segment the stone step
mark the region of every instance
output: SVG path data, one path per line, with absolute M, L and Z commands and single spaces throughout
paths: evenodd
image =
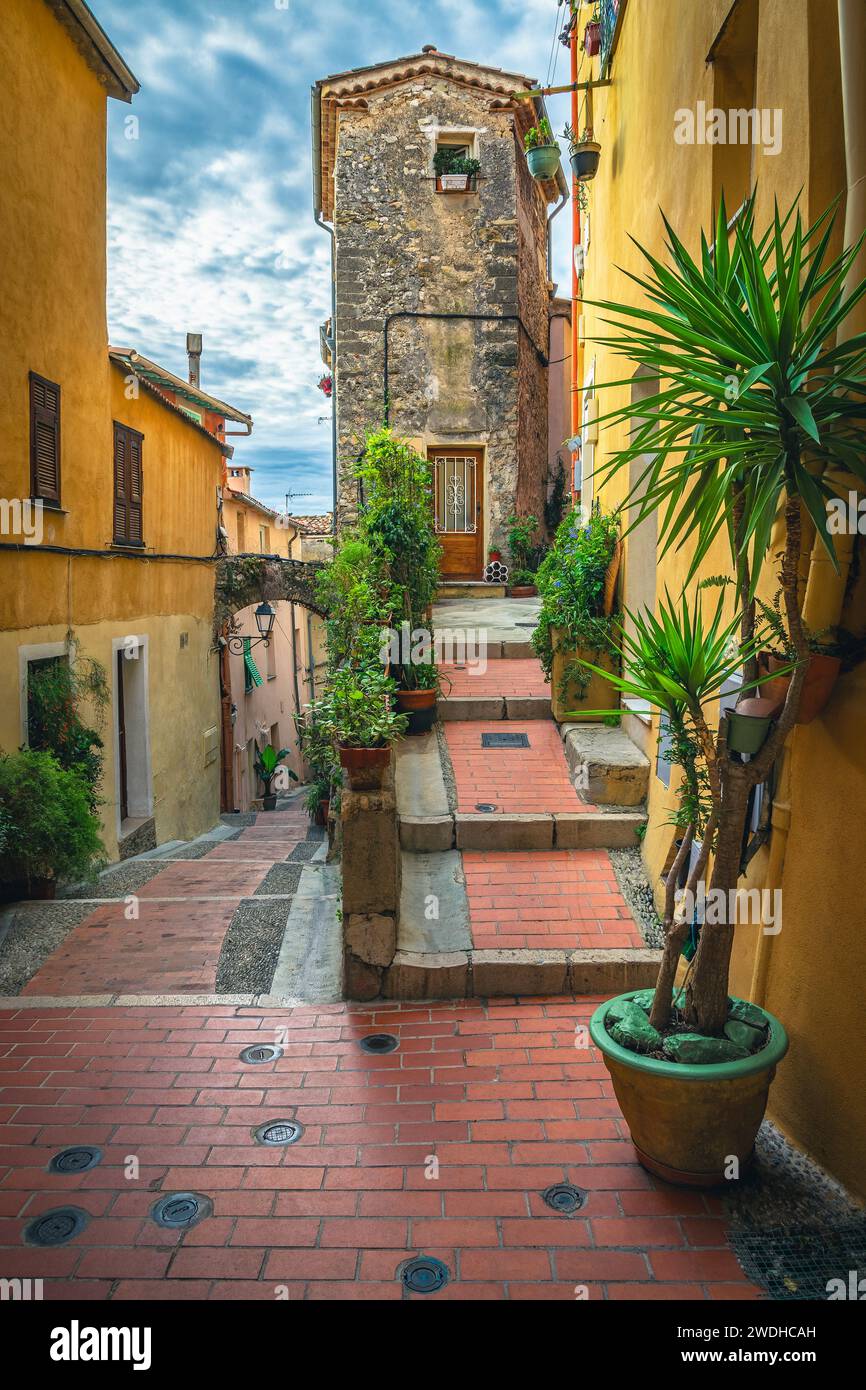
M 631 740 L 622 728 L 595 724 L 567 723 L 560 726 L 568 765 L 573 775 L 582 772 L 581 791 L 592 804 L 636 807 L 645 802 L 648 792 L 650 764 L 646 756 Z
M 487 583 L 483 581 L 445 581 L 441 582 L 437 590 L 436 601 L 452 598 L 489 600 L 506 598 L 506 586 L 502 584 Z
M 551 719 L 550 698 L 545 696 L 450 696 L 439 701 L 439 718 L 444 721 L 482 720 L 486 721 Z
M 590 849 L 628 848 L 637 845 L 639 828 L 647 822 L 644 811 L 558 813 L 548 814 L 441 812 L 437 814 L 418 814 L 409 809 L 399 809 L 400 842 L 403 849 L 416 853 L 434 853 L 451 849 L 508 850 Z
M 652 987 L 656 981 L 662 952 L 646 948 L 611 950 L 587 949 L 563 950 L 459 950 L 439 953 L 399 950 L 384 975 L 383 994 L 387 999 L 416 1000 L 509 996 L 612 995 L 635 989 Z

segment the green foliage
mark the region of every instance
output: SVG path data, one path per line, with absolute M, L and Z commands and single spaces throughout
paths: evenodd
M 103 772 L 103 742 L 98 731 L 85 723 L 81 716 L 80 707 L 88 702 L 100 721 L 110 697 L 105 670 L 101 663 L 76 653 L 72 662 L 63 659 L 31 664 L 28 674 L 28 741 L 30 748 L 52 752 L 62 768 L 79 773 L 87 788 L 91 809 L 95 811 L 100 803 L 97 791 Z
M 512 564 L 517 571 L 530 570 L 534 546 L 534 539 L 538 530 L 538 519 L 533 515 L 520 516 L 513 512 L 508 519 L 509 530 L 508 534 L 509 548 Z
M 322 802 L 329 800 L 331 789 L 330 780 L 326 778 L 318 778 L 310 784 L 304 798 L 304 806 L 310 819 L 314 819 L 318 815 Z
M 530 569 L 526 568 L 509 571 L 509 583 L 512 587 L 521 586 L 536 586 L 536 573 Z
M 379 668 L 371 667 L 354 670 L 344 667 L 331 674 L 325 694 L 310 707 L 314 717 L 324 733 L 337 745 L 363 748 L 384 746 L 403 734 L 408 724 L 407 716 L 397 712 L 394 703 L 396 688 L 394 681 Z
M 441 550 L 433 525 L 432 475 L 429 462 L 407 443 L 396 438 L 391 430 L 385 428 L 368 434 L 364 455 L 357 472 L 365 493 L 361 522 L 362 534 L 384 562 L 392 584 L 401 590 L 400 614 L 415 626 L 425 619 L 427 608 L 432 603 L 438 583 Z
M 463 154 L 456 147 L 440 146 L 436 151 L 434 157 L 434 169 L 437 175 L 458 174 L 468 175 L 473 178 L 480 172 L 481 164 L 479 160 L 471 158 Z
M 541 564 L 535 579 L 543 598 L 538 627 L 533 634 L 532 643 L 547 676 L 551 676 L 553 660 L 553 628 L 563 629 L 561 643 L 563 650 L 579 649 L 600 652 L 608 650 L 613 629 L 612 619 L 604 613 L 605 576 L 615 552 L 619 534 L 618 515 L 594 511 L 587 522 L 583 522 L 579 508 L 574 508 L 558 527 L 553 545 Z
M 390 623 L 394 601 L 394 594 L 385 556 L 351 532 L 342 539 L 333 561 L 316 576 L 317 597 L 328 614 L 326 636 L 330 664 L 336 666 L 346 663 L 361 665 L 378 660 L 382 628 Z
M 755 230 L 755 201 L 748 200 L 737 220 L 731 245 L 727 211 L 722 197 L 712 246 L 702 234 L 700 258 L 694 261 L 665 218 L 670 269 L 640 247 L 650 269 L 644 276 L 630 276 L 650 301 L 637 306 L 604 300 L 598 304 L 619 336 L 598 339 L 632 362 L 656 371 L 666 384 L 656 396 L 609 411 L 600 422 L 628 425 L 631 443 L 596 468 L 601 482 L 628 468 L 633 460 L 649 457 L 627 500 L 635 506 L 634 525 L 661 508 L 660 536 L 664 551 L 692 542 L 691 579 L 720 532 L 729 537 L 738 574 L 748 573 L 753 596 L 770 544 L 771 529 L 786 498 L 800 498 L 835 564 L 825 502 L 835 494 L 827 475 L 832 467 L 850 471 L 866 482 L 866 333 L 837 340 L 837 330 L 866 293 L 866 281 L 846 285 L 864 238 L 832 259 L 828 254 L 835 223 L 835 204 L 805 230 L 795 203 L 784 218 L 776 211 L 772 224 L 760 237 Z M 742 512 L 743 524 L 735 527 L 735 508 Z
M 551 124 L 547 117 L 542 117 L 538 124 L 530 128 L 524 136 L 525 149 L 529 150 L 541 146 L 548 146 L 556 143 Z
M 0 850 L 0 878 L 5 882 L 53 877 L 58 880 L 93 879 L 106 858 L 100 836 L 100 823 L 92 808 L 90 788 L 80 772 L 63 768 L 49 751 L 25 748 L 9 755 L 0 755 L 0 816 L 4 829 Z
M 558 454 L 556 468 L 553 478 L 553 485 L 544 506 L 544 520 L 548 533 L 556 533 L 564 517 L 567 503 L 566 474 L 562 456 Z
M 291 753 L 289 749 L 276 750 L 270 743 L 260 750 L 257 745 L 254 750 L 254 760 L 255 770 L 263 785 L 265 796 L 271 795 L 271 784 L 275 776 L 280 763 Z M 297 775 L 289 768 L 284 769 L 291 780 L 298 781 Z
M 317 717 L 315 701 L 306 711 L 295 716 L 295 725 L 300 749 L 305 761 L 309 764 L 316 783 L 325 783 L 329 786 L 338 785 L 341 779 L 339 764 L 330 734 L 323 726 Z

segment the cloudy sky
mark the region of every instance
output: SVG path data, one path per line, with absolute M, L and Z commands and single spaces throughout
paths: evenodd
M 319 325 L 329 314 L 329 238 L 314 223 L 311 208 L 310 87 L 321 76 L 413 52 L 432 42 L 441 50 L 546 80 L 554 67 L 557 81 L 568 81 L 568 51 L 553 39 L 566 20 L 566 6 L 551 0 L 365 0 L 90 0 L 92 9 L 142 84 L 132 107 L 109 102 L 109 323 L 112 343 L 134 347 L 182 375 L 186 370 L 185 333 L 203 332 L 202 386 L 254 416 L 253 437 L 236 440 L 236 459 L 254 467 L 253 492 L 274 506 L 284 507 L 286 492 L 298 494 L 291 506 L 296 512 L 320 512 L 330 508 L 330 406 L 320 391 Z M 561 217 L 556 234 L 556 277 L 564 284 L 568 273 L 567 217 Z M 567 97 L 549 103 L 559 131 L 567 117 Z

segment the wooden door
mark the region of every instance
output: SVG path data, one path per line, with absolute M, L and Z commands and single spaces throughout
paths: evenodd
M 443 548 L 441 571 L 443 578 L 458 580 L 481 580 L 483 571 L 484 507 L 483 484 L 483 451 L 479 449 L 440 448 L 430 450 L 429 455 L 433 472 L 433 488 L 436 532 Z

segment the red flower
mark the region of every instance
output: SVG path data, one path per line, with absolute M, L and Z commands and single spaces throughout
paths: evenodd
M 329 373 L 320 378 L 318 385 L 327 398 L 331 398 L 333 390 L 333 378 Z

